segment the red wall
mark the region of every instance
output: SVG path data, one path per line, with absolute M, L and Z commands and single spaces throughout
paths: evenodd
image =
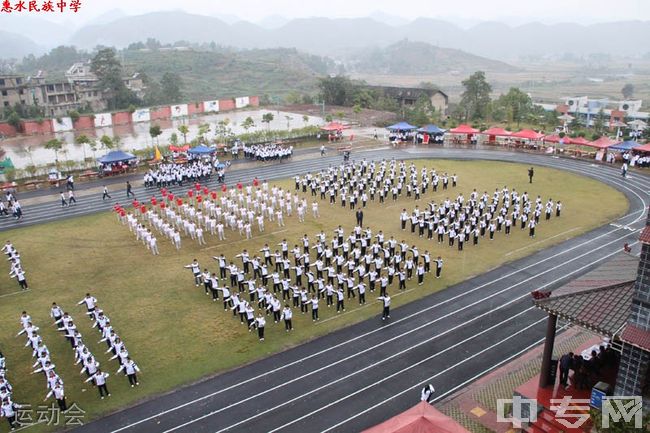
M 92 129 L 94 129 L 94 121 L 93 117 L 89 116 L 80 116 L 78 120 L 72 124 L 75 130 Z
M 131 114 L 128 112 L 116 112 L 112 114 L 112 121 L 114 125 L 117 124 L 126 124 L 131 122 Z
M 226 111 L 233 110 L 236 108 L 234 99 L 222 99 L 224 100 L 219 100 L 219 110 L 222 111 Z
M 18 132 L 15 127 L 7 123 L 0 123 L 0 134 L 11 137 L 16 136 Z
M 188 103 L 188 115 L 192 115 L 196 113 L 202 113 L 203 111 L 203 103 L 201 102 L 190 102 L 192 103 Z
M 250 96 L 249 99 L 249 105 L 254 106 L 252 107 L 257 107 L 260 105 L 258 96 Z
M 157 110 L 153 110 L 153 108 L 150 112 L 150 120 L 154 121 L 152 120 L 166 119 L 171 117 L 171 109 L 168 105 L 167 107 L 162 107 Z
M 23 134 L 42 134 L 49 133 L 53 132 L 52 123 L 52 119 L 44 119 L 40 124 L 35 121 L 21 121 L 22 128 Z

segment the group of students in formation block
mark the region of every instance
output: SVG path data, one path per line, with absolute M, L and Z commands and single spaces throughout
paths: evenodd
M 0 417 L 4 417 L 9 423 L 11 430 L 15 430 L 17 426 L 17 420 L 18 412 L 22 407 L 22 405 L 18 404 L 13 401 L 13 388 L 6 376 L 7 372 L 6 358 L 0 350 Z
M 138 241 L 142 242 L 153 255 L 159 254 L 156 233 L 166 238 L 177 250 L 181 249 L 183 238 L 189 238 L 200 245 L 206 245 L 206 234 L 216 236 L 219 241 L 225 241 L 230 234 L 239 233 L 239 238 L 252 239 L 255 227 L 259 233 L 264 233 L 266 221 L 277 223 L 278 227 L 285 227 L 285 217 L 296 216 L 298 222 L 304 222 L 310 210 L 313 218 L 320 218 L 319 203 L 314 199 L 310 205 L 306 199 L 276 186 L 270 187 L 266 181 L 260 184 L 256 179 L 253 184 L 245 186 L 240 184 L 236 187 L 218 194 L 196 184 L 195 189 L 188 191 L 188 199 L 184 200 L 162 188 L 162 198 L 152 197 L 149 206 L 134 200 L 132 211 L 128 211 L 118 203 L 113 208 L 122 224 L 127 225 Z
M 438 174 L 435 169 L 422 168 L 419 176 L 417 169 L 413 163 L 408 165 L 403 161 L 390 160 L 370 161 L 364 160 L 351 164 L 346 164 L 321 170 L 316 173 L 308 173 L 302 176 L 298 175 L 294 176 L 294 184 L 295 190 L 300 190 L 305 194 L 309 188 L 312 197 L 320 196 L 320 200 L 329 200 L 330 205 L 340 202 L 341 207 L 353 210 L 366 207 L 369 201 L 383 203 L 390 198 L 395 201 L 404 195 L 415 200 L 420 200 L 430 189 L 435 192 L 441 187 L 443 191 L 448 189 L 450 184 L 452 188 L 458 186 L 458 176 L 454 174 L 450 175 L 446 173 Z
M 437 238 L 438 243 L 443 243 L 447 239 L 449 246 L 457 245 L 459 251 L 463 250 L 464 244 L 472 241 L 473 245 L 478 245 L 480 239 L 488 235 L 491 241 L 496 233 L 504 232 L 506 236 L 510 235 L 512 227 L 519 226 L 522 231 L 528 228 L 528 233 L 531 238 L 535 237 L 535 230 L 543 215 L 545 220 L 549 221 L 554 213 L 556 218 L 561 216 L 562 205 L 561 201 L 554 202 L 550 197 L 544 205 L 540 195 L 533 202 L 525 191 L 521 196 L 514 188 L 510 191 L 505 185 L 500 191 L 497 187 L 491 197 L 486 191 L 480 197 L 474 188 L 467 201 L 461 192 L 452 202 L 448 197 L 439 203 L 431 201 L 422 210 L 418 205 L 409 213 L 405 207 L 400 214 L 400 226 L 403 231 L 407 231 L 407 225 L 410 224 L 410 232 L 429 239 Z
M 10 263 L 10 270 L 9 274 L 10 278 L 16 278 L 17 281 L 21 290 L 28 290 L 29 288 L 26 278 L 25 272 L 22 266 L 21 262 L 20 255 L 16 249 L 11 242 L 12 241 L 7 240 L 5 244 L 1 250 L 8 258 L 7 259 Z
M 82 365 L 80 374 L 86 374 L 85 382 L 91 382 L 93 386 L 97 388 L 101 399 L 111 396 L 107 386 L 108 372 L 102 371 L 100 364 L 85 343 L 72 316 L 58 305 L 53 303 L 50 310 L 50 316 L 53 321 L 53 325 L 60 331 L 70 344 L 75 356 L 75 365 Z M 27 339 L 25 346 L 31 350 L 34 361 L 32 374 L 43 374 L 46 382 L 47 393 L 45 397 L 45 401 L 53 397 L 56 401 L 60 410 L 64 412 L 68 410 L 63 380 L 55 371 L 56 366 L 52 361 L 50 351 L 44 342 L 39 332 L 39 327 L 34 325 L 31 316 L 24 310 L 20 317 L 21 330 L 16 336 L 25 335 Z M 117 359 L 119 366 L 117 373 L 123 372 L 132 388 L 139 385 L 137 375 L 140 371 L 138 365 L 131 359 L 124 343 L 113 328 L 109 318 L 98 305 L 96 299 L 88 293 L 78 304 L 86 307 L 86 313 L 92 322 L 92 328 L 97 328 L 101 336 L 100 342 L 106 342 L 108 348 L 105 353 L 112 354 L 111 360 Z M 6 378 L 5 358 L 0 353 L 0 400 L 2 404 L 1 412 L 3 417 L 7 418 L 13 430 L 16 425 L 16 410 L 22 407 L 12 402 L 12 388 Z
M 267 243 L 258 251 L 252 253 L 245 249 L 229 260 L 222 254 L 212 258 L 218 262 L 219 274 L 201 267 L 197 259 L 184 267 L 191 271 L 195 286 L 203 286 L 207 296 L 211 295 L 214 302 L 222 300 L 224 311 L 229 311 L 251 330 L 255 328 L 263 342 L 267 316 L 272 316 L 275 324 L 284 321 L 286 332 L 292 331 L 293 308 L 300 308 L 302 315 L 311 312 L 312 321 L 320 321 L 319 310 L 321 301 L 325 301 L 327 308 L 336 308 L 337 313 L 345 312 L 345 300 L 357 298 L 360 305 L 365 305 L 367 292 L 379 292 L 378 300 L 384 305 L 382 320 L 389 318 L 391 299 L 388 290 L 396 279 L 399 291 L 406 290 L 406 282 L 414 278 L 422 285 L 426 274 L 434 271 L 437 278 L 441 276 L 443 265 L 442 257 L 432 258 L 428 251 L 420 252 L 416 246 L 397 242 L 393 236 L 387 239 L 381 230 L 374 235 L 370 228 L 363 229 L 357 225 L 347 236 L 342 228 L 338 225 L 329 241 L 323 231 L 317 234 L 314 243 L 306 233 L 292 249 L 286 239 L 272 249 Z

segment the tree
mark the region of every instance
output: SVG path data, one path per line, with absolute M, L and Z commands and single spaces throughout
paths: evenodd
M 69 112 L 68 110 L 68 116 L 71 118 L 72 122 L 77 122 L 79 119 L 80 115 L 78 111 L 74 110 L 70 110 Z
M 171 145 L 176 146 L 178 143 L 178 136 L 174 131 L 170 136 L 170 140 L 169 140 Z
M 270 130 L 270 123 L 274 120 L 274 116 L 273 113 L 269 112 L 262 115 L 262 122 L 267 124 L 267 130 Z
M 98 51 L 91 61 L 91 70 L 98 78 L 98 85 L 107 100 L 108 109 L 122 109 L 127 107 L 131 104 L 137 104 L 140 102 L 134 93 L 127 88 L 122 78 L 122 67 L 120 62 L 116 57 L 115 51 L 110 48 L 105 48 Z
M 252 117 L 248 116 L 241 124 L 242 128 L 244 128 L 247 133 L 249 129 L 255 126 L 255 125 L 254 121 Z
M 162 77 L 160 83 L 161 90 L 163 99 L 165 103 L 178 103 L 182 101 L 183 97 L 181 90 L 182 84 L 182 79 L 178 74 L 167 72 Z
M 149 129 L 149 133 L 152 139 L 152 141 L 162 134 L 162 131 L 160 125 L 157 124 L 153 124 Z
M 55 138 L 46 142 L 44 146 L 45 148 L 53 151 L 55 155 L 55 162 L 58 168 L 58 153 L 63 147 L 63 142 L 60 140 Z
M 19 114 L 14 111 L 12 111 L 9 115 L 7 119 L 7 122 L 12 126 L 17 129 L 19 129 L 21 120 Z
M 309 121 L 310 120 L 308 115 L 304 115 L 303 114 L 302 119 L 306 127 L 308 125 Z
M 84 158 L 84 164 L 86 161 L 86 151 L 85 146 L 91 142 L 90 138 L 86 135 L 85 134 L 81 134 L 75 138 L 75 142 L 79 145 L 83 146 L 82 147 Z
M 519 88 L 511 87 L 506 95 L 502 95 L 498 98 L 495 105 L 495 111 L 501 109 L 505 112 L 508 121 L 517 122 L 517 126 L 519 127 L 521 120 L 529 118 L 533 111 L 533 106 L 532 101 L 528 94 L 524 93 Z
M 487 116 L 488 106 L 490 103 L 490 94 L 492 90 L 490 85 L 486 80 L 484 71 L 477 71 L 468 78 L 461 82 L 465 89 L 461 96 L 460 106 L 464 114 L 465 121 L 485 120 Z
M 114 146 L 113 140 L 110 136 L 106 135 L 104 135 L 99 139 L 100 143 L 104 149 L 109 150 L 113 148 Z
M 334 105 L 344 105 L 352 98 L 353 88 L 352 81 L 348 78 L 342 75 L 338 75 L 333 77 L 320 78 L 318 85 L 323 99 L 327 104 Z
M 183 124 L 178 127 L 178 131 L 183 135 L 184 140 L 184 144 L 187 144 L 187 134 L 189 133 L 189 129 L 187 125 Z
M 635 89 L 633 84 L 630 83 L 626 83 L 621 90 L 622 96 L 623 94 L 624 99 L 630 99 L 633 97 Z

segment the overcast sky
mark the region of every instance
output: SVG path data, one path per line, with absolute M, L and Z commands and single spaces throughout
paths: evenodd
M 84 25 L 86 21 L 112 9 L 119 9 L 130 15 L 139 14 L 153 11 L 181 9 L 188 12 L 209 15 L 233 15 L 254 22 L 271 15 L 278 15 L 289 18 L 316 16 L 329 17 L 363 17 L 379 11 L 385 14 L 411 19 L 418 17 L 428 17 L 450 19 L 456 18 L 467 23 L 490 20 L 497 20 L 515 24 L 533 21 L 540 21 L 548 23 L 565 22 L 591 23 L 624 20 L 650 20 L 650 0 L 444 0 L 317 0 L 131 0 L 81 0 L 82 10 L 75 16 L 71 14 L 47 14 L 58 21 L 74 20 L 76 26 Z

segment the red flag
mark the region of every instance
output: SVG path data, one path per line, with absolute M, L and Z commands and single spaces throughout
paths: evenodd
M 169 193 L 168 198 L 171 201 L 173 201 L 175 196 L 173 195 L 175 194 Z
M 191 198 L 193 197 L 194 193 L 194 191 L 192 190 L 188 190 L 188 191 L 187 195 Z
M 206 195 L 208 195 L 209 192 L 209 188 L 207 187 L 203 187 L 203 193 Z
M 221 188 L 222 192 L 226 192 L 227 191 L 227 187 L 224 183 Z
M 197 198 L 197 202 L 200 203 L 202 202 L 203 198 L 201 195 L 198 195 Z
M 144 214 L 147 212 L 147 209 L 145 205 L 142 205 L 140 209 L 141 213 Z
M 195 187 L 196 191 L 200 191 L 201 190 L 201 186 L 200 183 L 197 182 L 195 185 Z
M 253 184 L 256 188 L 259 184 L 259 182 L 257 178 L 255 177 L 253 181 Z
M 136 200 L 135 199 L 132 203 L 134 208 L 138 208 L 140 205 L 140 203 Z
M 237 185 L 237 187 L 240 191 L 243 187 L 244 186 L 240 183 L 242 182 L 238 182 Z
M 167 190 L 166 188 L 162 188 L 161 191 L 162 196 L 164 197 L 166 196 L 168 191 Z
M 165 209 L 166 205 L 165 202 L 160 202 L 160 207 L 161 209 Z
M 176 202 L 178 206 L 182 206 L 183 204 L 183 200 L 179 198 L 178 198 Z
M 155 196 L 151 198 L 151 204 L 154 206 L 156 206 L 157 202 L 157 200 Z
M 211 195 L 212 199 L 215 200 L 217 199 L 217 193 L 213 191 L 212 190 Z

